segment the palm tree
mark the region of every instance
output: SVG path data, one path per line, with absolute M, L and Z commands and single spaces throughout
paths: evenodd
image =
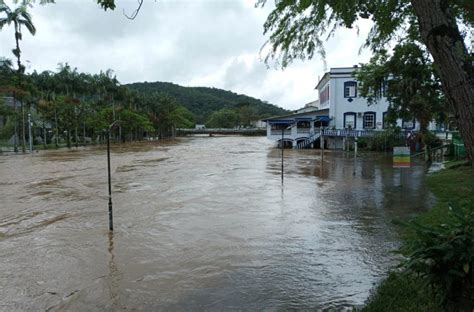
M 5 16 L 0 17 L 0 30 L 6 25 L 14 24 L 15 33 L 15 37 L 16 47 L 12 51 L 17 59 L 17 63 L 18 67 L 17 71 L 19 80 L 19 87 L 21 87 L 21 77 L 25 70 L 25 67 L 21 63 L 21 52 L 19 44 L 19 41 L 22 40 L 22 35 L 21 28 L 22 26 L 26 27 L 30 34 L 35 35 L 36 29 L 32 22 L 31 15 L 27 11 L 26 5 L 24 4 L 20 6 L 13 10 L 9 7 L 2 1 L 0 4 L 0 14 Z M 25 133 L 25 116 L 23 103 L 21 101 L 22 119 L 22 134 L 23 142 L 22 146 L 23 154 L 25 151 L 26 142 Z M 14 95 L 14 104 L 16 109 L 16 100 Z M 15 137 L 18 135 L 15 133 Z

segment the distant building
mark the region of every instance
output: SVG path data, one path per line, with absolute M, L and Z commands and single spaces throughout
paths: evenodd
M 196 130 L 204 130 L 206 128 L 204 124 L 196 124 L 195 127 Z
M 316 100 L 311 102 L 310 102 L 304 105 L 304 107 L 295 111 L 295 113 L 301 113 L 315 111 L 319 109 L 319 99 Z
M 266 128 L 266 122 L 262 120 L 258 120 L 257 121 L 253 121 L 252 120 L 251 125 L 256 128 L 262 129 Z

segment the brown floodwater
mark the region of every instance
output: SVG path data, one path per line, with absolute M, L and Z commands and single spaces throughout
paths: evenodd
M 341 152 L 326 152 L 322 165 L 319 150 L 285 150 L 285 178 L 283 187 L 280 180 L 281 154 L 265 137 L 190 137 L 164 143 L 153 142 L 128 145 L 114 145 L 112 151 L 112 171 L 115 232 L 108 233 L 106 157 L 104 147 L 40 152 L 33 155 L 0 156 L 0 311 L 49 310 L 101 311 L 132 310 L 231 310 L 344 309 L 363 304 L 373 287 L 397 259 L 392 250 L 398 246 L 397 228 L 390 222 L 395 218 L 405 218 L 427 208 L 433 199 L 422 183 L 427 168 L 420 162 L 403 174 L 403 187 L 399 186 L 399 172 L 391 168 L 390 155 L 368 154 L 358 159 L 354 176 L 352 155 Z

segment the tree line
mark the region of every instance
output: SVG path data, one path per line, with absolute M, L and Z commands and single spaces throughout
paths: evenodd
M 30 74 L 23 74 L 14 69 L 10 60 L 4 60 L 0 68 L 0 94 L 11 97 L 12 101 L 9 106 L 4 100 L 0 107 L 0 114 L 4 119 L 5 125 L 0 134 L 5 139 L 12 137 L 24 151 L 26 146 L 27 126 L 27 114 L 31 112 L 36 128 L 35 135 L 45 143 L 49 140 L 58 145 L 60 138 L 65 140 L 68 146 L 85 142 L 90 139 L 103 138 L 104 132 L 113 121 L 120 121 L 112 136 L 117 140 L 138 140 L 150 135 L 161 138 L 172 136 L 176 127 L 186 128 L 194 126 L 193 115 L 173 98 L 160 93 L 142 94 L 120 84 L 112 70 L 101 71 L 97 74 L 82 73 L 68 64 L 60 64 L 57 71 L 34 72 Z
M 217 88 L 201 87 L 186 87 L 166 82 L 140 82 L 127 85 L 132 89 L 137 90 L 141 93 L 150 93 L 159 92 L 167 94 L 177 99 L 180 104 L 181 104 L 193 113 L 196 123 L 200 124 L 209 123 L 212 119 L 211 115 L 215 114 L 218 111 L 223 110 L 223 113 L 230 110 L 236 113 L 238 120 L 232 124 L 232 127 L 239 125 L 249 125 L 248 119 L 250 113 L 252 121 L 272 116 L 287 114 L 288 111 L 276 106 L 252 97 Z

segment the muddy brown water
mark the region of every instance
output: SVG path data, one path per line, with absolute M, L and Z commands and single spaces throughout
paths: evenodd
M 318 150 L 285 150 L 285 179 L 283 187 L 280 180 L 281 154 L 264 137 L 191 137 L 165 143 L 149 143 L 113 146 L 112 157 L 115 232 L 108 234 L 106 161 L 104 148 L 92 148 L 41 152 L 34 155 L 0 156 L 0 311 L 43 310 L 104 311 L 131 310 L 229 310 L 344 309 L 363 304 L 373 287 L 397 258 L 391 251 L 399 245 L 393 218 L 405 218 L 426 208 L 433 199 L 422 183 L 427 168 L 420 162 L 404 174 L 403 187 L 399 187 L 399 173 L 391 168 L 391 157 L 373 154 L 358 158 L 354 177 L 352 156 L 341 152 L 327 152 L 322 165 Z

